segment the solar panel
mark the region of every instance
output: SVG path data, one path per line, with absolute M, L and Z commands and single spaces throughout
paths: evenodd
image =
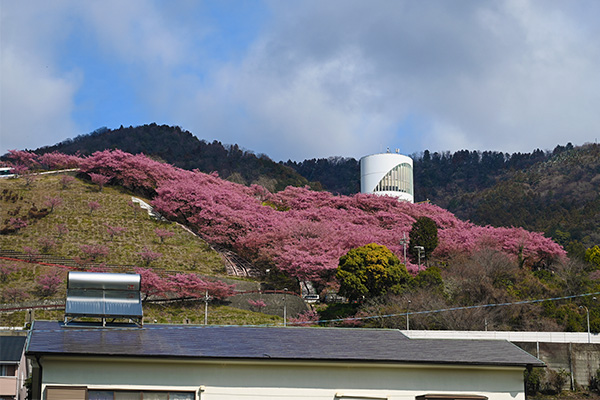
M 65 311 L 65 325 L 77 318 L 86 317 L 92 317 L 101 318 L 104 327 L 107 318 L 118 319 L 129 319 L 141 326 L 143 315 L 141 299 L 141 276 L 137 274 L 103 273 L 71 271 L 68 275 L 66 304 Z

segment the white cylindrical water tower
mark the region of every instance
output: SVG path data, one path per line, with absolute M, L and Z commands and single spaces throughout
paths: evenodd
M 400 154 L 397 149 L 395 153 L 383 153 L 366 156 L 361 158 L 360 162 L 361 176 L 361 192 L 364 193 L 393 196 L 405 201 L 414 202 L 413 175 L 413 161 L 410 157 Z

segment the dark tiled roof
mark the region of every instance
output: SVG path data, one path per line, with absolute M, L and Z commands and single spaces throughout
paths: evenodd
M 26 340 L 26 336 L 0 336 L 0 362 L 18 362 L 21 358 L 24 348 Z
M 279 328 L 200 326 L 182 325 L 147 325 L 142 328 L 82 328 L 72 325 L 65 327 L 57 322 L 35 321 L 27 352 L 31 354 L 113 355 L 139 357 L 166 357 L 189 358 L 309 360 L 371 362 L 464 364 L 513 366 L 544 365 L 539 360 L 507 341 L 491 340 L 441 340 L 423 339 L 411 340 L 397 330 L 326 328 Z

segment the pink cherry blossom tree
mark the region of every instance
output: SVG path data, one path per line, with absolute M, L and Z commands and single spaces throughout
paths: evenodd
M 36 291 L 40 297 L 48 297 L 52 296 L 57 293 L 60 286 L 64 281 L 64 276 L 58 271 L 52 271 L 45 274 L 38 276 L 36 280 Z
M 42 253 L 47 254 L 51 252 L 56 246 L 56 243 L 52 238 L 45 236 L 38 239 L 38 243 L 40 247 Z
M 83 159 L 77 155 L 69 155 L 57 152 L 52 152 L 50 153 L 46 153 L 42 155 L 37 158 L 37 162 L 41 165 L 46 169 L 71 169 L 78 168 Z
M 61 197 L 47 197 L 43 205 L 50 208 L 50 212 L 53 212 L 55 207 L 58 207 L 62 205 L 63 201 Z
M 117 226 L 112 226 L 108 223 L 104 223 L 104 226 L 106 231 L 109 236 L 111 241 L 113 240 L 115 236 L 119 236 L 128 230 L 126 228 Z
M 98 244 L 94 244 L 86 245 L 85 244 L 79 246 L 82 253 L 88 258 L 93 261 L 99 258 L 108 256 L 109 252 L 109 248 L 106 246 Z
M 248 303 L 252 309 L 253 309 L 258 312 L 260 312 L 265 306 L 266 308 L 266 303 L 262 300 L 259 299 L 257 300 L 248 299 Z
M 4 283 L 8 281 L 14 273 L 15 273 L 20 270 L 19 269 L 16 264 L 7 264 L 3 262 L 5 261 L 0 261 L 0 282 Z
M 147 268 L 136 268 L 135 272 L 141 275 L 141 291 L 144 295 L 144 301 L 151 297 L 166 297 L 167 293 L 171 291 L 171 284 L 169 280 L 161 277 L 155 272 L 151 269 Z
M 90 201 L 89 203 L 88 201 L 88 206 L 90 213 L 90 215 L 95 211 L 99 209 L 101 207 L 99 202 L 95 201 Z
M 24 288 L 20 287 L 9 287 L 4 289 L 0 295 L 3 301 L 13 303 L 22 301 L 28 298 L 29 294 L 25 290 Z
M 64 190 L 68 189 L 75 180 L 76 179 L 72 176 L 68 175 L 62 175 L 61 179 L 60 180 L 62 190 Z
M 168 238 L 172 237 L 176 234 L 175 233 L 166 229 L 156 228 L 154 231 L 157 236 L 159 237 L 161 245 L 162 244 L 163 244 L 165 239 Z
M 7 156 L 15 166 L 18 165 L 23 165 L 29 167 L 31 167 L 37 164 L 38 155 L 32 152 L 27 151 L 13 150 L 9 150 Z
M 66 224 L 57 224 L 55 227 L 56 232 L 59 238 L 61 238 L 69 233 L 69 230 Z
M 136 253 L 139 258 L 144 266 L 149 266 L 152 262 L 158 260 L 161 256 L 162 258 L 162 254 L 157 252 L 152 251 L 146 247 L 144 247 L 143 251 Z
M 34 261 L 39 255 L 40 254 L 39 250 L 33 247 L 29 246 L 24 246 L 23 248 L 23 252 L 26 254 L 27 258 L 30 262 Z
M 103 187 L 109 182 L 111 178 L 102 174 L 92 173 L 91 172 L 87 174 L 90 176 L 91 181 L 97 185 L 98 185 L 98 191 L 102 191 Z
M 186 298 L 197 298 L 201 297 L 205 294 L 206 288 L 206 282 L 200 278 L 197 274 L 191 274 L 179 273 L 169 277 L 170 283 L 175 292 L 179 297 Z
M 26 220 L 22 218 L 16 217 L 11 217 L 10 219 L 9 217 L 8 225 L 12 231 L 17 232 L 22 229 L 28 226 L 28 224 Z

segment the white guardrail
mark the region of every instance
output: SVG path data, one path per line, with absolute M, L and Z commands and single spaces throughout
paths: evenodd
M 600 344 L 600 335 L 596 333 L 591 333 L 588 338 L 588 332 L 538 332 L 504 331 L 444 331 L 422 330 L 402 330 L 401 332 L 412 339 L 486 339 L 507 340 L 511 342 L 557 343 L 595 343 Z

